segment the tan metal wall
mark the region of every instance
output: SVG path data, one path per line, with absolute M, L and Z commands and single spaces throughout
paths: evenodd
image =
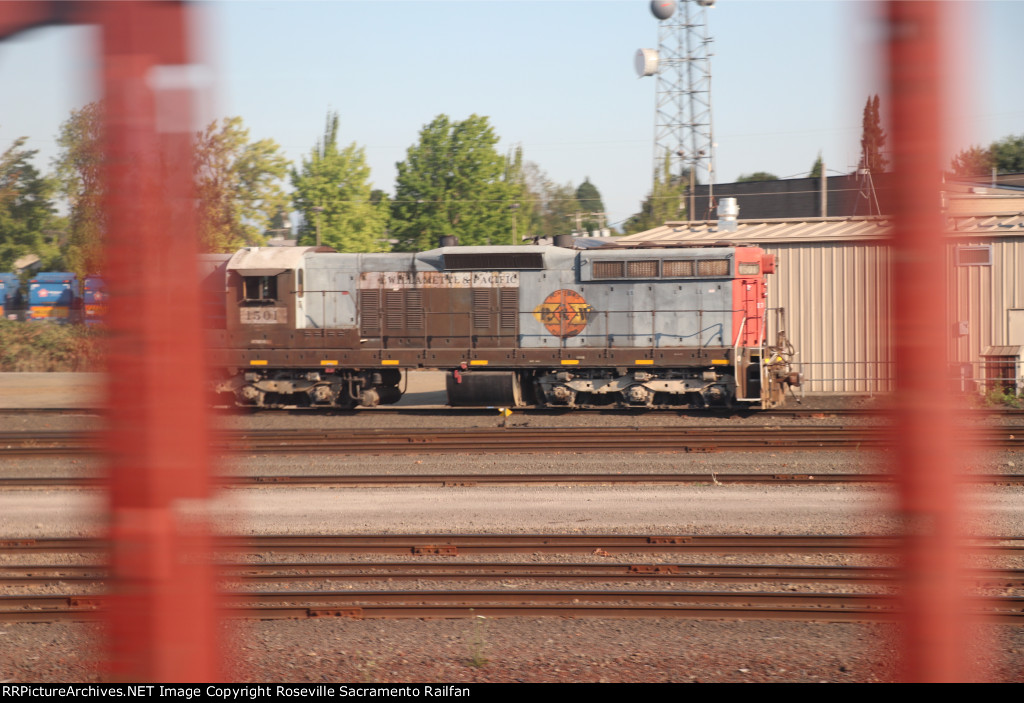
M 892 369 L 889 347 L 891 336 L 891 259 L 889 249 L 878 241 L 761 245 L 778 258 L 778 272 L 769 292 L 769 306 L 786 308 L 788 335 L 799 353 L 796 358 L 805 377 L 804 392 L 869 393 L 893 390 Z M 1007 310 L 1024 309 L 1024 239 L 1015 238 L 949 242 L 946 272 L 936 272 L 936 313 L 945 301 L 950 332 L 950 359 L 971 364 L 972 375 L 981 375 L 980 356 L 988 346 L 1008 344 Z M 987 245 L 992 247 L 992 266 L 956 266 L 956 244 Z M 957 321 L 967 321 L 967 336 L 957 336 Z M 945 275 L 952 284 L 947 288 L 942 284 Z
M 1024 308 L 1024 240 L 1013 238 L 978 240 L 973 239 L 950 244 L 947 254 L 947 263 L 953 274 L 948 300 L 949 320 L 951 331 L 950 357 L 957 361 L 976 363 L 988 346 L 1008 344 L 1007 310 Z M 992 251 L 992 266 L 956 266 L 955 250 L 957 245 L 990 246 Z M 954 334 L 956 321 L 968 321 L 968 333 L 965 337 Z
M 762 245 L 768 252 L 776 254 L 778 262 L 776 278 L 769 290 L 769 306 L 786 308 L 788 334 L 798 352 L 796 359 L 804 376 L 804 392 L 864 393 L 888 391 L 892 389 L 889 352 L 890 334 L 890 258 L 888 248 L 876 241 Z

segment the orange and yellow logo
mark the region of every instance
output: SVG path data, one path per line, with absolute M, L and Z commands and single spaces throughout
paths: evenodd
M 565 289 L 561 289 L 550 294 L 545 299 L 534 311 L 534 315 L 546 328 L 552 335 L 563 338 L 575 336 L 581 333 L 586 327 L 592 308 L 578 292 Z

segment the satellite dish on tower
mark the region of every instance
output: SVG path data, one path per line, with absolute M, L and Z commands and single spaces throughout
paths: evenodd
M 639 77 L 645 77 L 654 75 L 658 72 L 659 54 L 657 50 L 651 49 L 639 49 L 635 56 L 635 68 Z
M 673 0 L 652 0 L 650 4 L 650 8 L 653 15 L 659 20 L 664 20 L 668 19 L 674 14 L 676 7 L 676 2 Z

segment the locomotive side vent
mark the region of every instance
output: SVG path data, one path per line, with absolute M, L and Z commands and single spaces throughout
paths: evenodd
M 694 264 L 693 260 L 667 260 L 663 262 L 663 277 L 689 277 L 694 275 Z
M 639 260 L 627 262 L 627 275 L 631 278 L 654 278 L 658 277 L 658 260 Z
M 500 318 L 499 322 L 500 328 L 504 331 L 510 330 L 513 331 L 517 329 L 518 305 L 518 289 L 503 289 L 499 291 L 499 311 Z
M 698 276 L 729 276 L 729 262 L 727 259 L 719 260 L 708 259 L 704 260 L 698 260 Z
M 386 329 L 394 331 L 400 330 L 404 328 L 404 296 L 403 291 L 385 291 L 385 321 Z
M 475 329 L 486 329 L 490 327 L 491 313 L 491 290 L 487 289 L 474 289 L 473 293 L 472 324 Z
M 363 335 L 368 336 L 379 334 L 380 330 L 380 295 L 379 291 L 371 290 L 362 290 L 360 293 L 360 322 Z
M 405 305 L 406 325 L 408 330 L 413 331 L 422 331 L 425 327 L 425 313 L 422 301 L 422 292 L 415 290 L 408 290 L 405 296 Z
M 444 265 L 445 270 L 473 270 L 544 269 L 544 261 L 542 253 L 532 252 L 514 253 L 447 253 L 443 255 Z
M 610 279 L 625 278 L 624 267 L 625 262 L 619 261 L 593 261 L 593 277 L 596 279 Z

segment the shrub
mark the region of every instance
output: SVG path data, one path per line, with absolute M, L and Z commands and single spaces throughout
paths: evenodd
M 68 325 L 0 320 L 0 372 L 56 372 L 103 371 L 103 347 L 105 336 L 103 329 L 78 325 Z

